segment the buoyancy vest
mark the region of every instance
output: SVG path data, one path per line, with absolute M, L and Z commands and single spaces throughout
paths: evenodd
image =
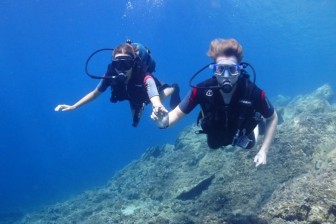
M 111 87 L 112 91 L 110 101 L 114 103 L 121 101 L 128 100 L 133 114 L 133 126 L 136 127 L 141 117 L 144 106 L 150 102 L 144 82 L 145 76 L 149 74 L 153 76 L 152 74 L 155 70 L 156 65 L 155 61 L 152 57 L 148 48 L 141 44 L 137 43 L 132 43 L 132 45 L 136 46 L 136 52 L 137 56 L 133 67 L 132 72 L 131 78 L 127 84 L 121 83 L 114 81 L 111 82 Z M 115 71 L 110 64 L 108 71 L 115 75 L 117 75 Z M 153 77 L 156 81 L 155 77 Z
M 114 82 L 111 82 L 111 89 L 112 91 L 110 101 L 114 103 L 121 101 L 127 100 L 129 101 L 133 116 L 133 121 L 132 125 L 135 127 L 137 126 L 140 120 L 144 106 L 150 102 L 144 82 L 144 78 L 145 74 L 144 75 L 142 71 L 135 67 L 132 72 L 132 76 L 127 84 Z
M 201 111 L 198 117 L 197 122 L 203 129 L 197 133 L 213 134 L 211 133 L 222 133 L 224 138 L 226 139 L 227 144 L 231 144 L 235 145 L 240 137 L 249 135 L 261 120 L 261 115 L 255 111 L 251 97 L 255 86 L 249 79 L 248 74 L 242 74 L 238 81 L 236 90 L 229 104 L 225 104 L 224 100 L 218 88 L 208 89 L 203 87 L 210 86 L 215 86 L 217 81 L 215 78 L 207 80 L 199 90 L 201 99 L 200 100 Z

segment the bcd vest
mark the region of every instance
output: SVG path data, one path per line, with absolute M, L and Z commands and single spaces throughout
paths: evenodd
M 242 77 L 238 79 L 236 92 L 232 97 L 230 104 L 225 104 L 222 96 L 218 88 L 208 89 L 203 87 L 199 89 L 201 92 L 201 99 L 200 103 L 201 107 L 201 111 L 196 122 L 201 126 L 202 130 L 197 133 L 211 134 L 213 132 L 219 132 L 223 133 L 223 137 L 234 144 L 234 139 L 249 135 L 261 120 L 261 115 L 254 110 L 253 103 L 250 98 L 254 87 L 254 84 L 249 81 L 248 76 L 242 74 Z M 214 80 L 210 80 L 210 86 L 214 86 Z

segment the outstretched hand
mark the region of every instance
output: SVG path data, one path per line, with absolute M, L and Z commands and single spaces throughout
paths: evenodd
M 257 154 L 254 159 L 255 164 L 256 162 L 256 167 L 257 167 L 262 164 L 265 165 L 266 163 L 266 154 L 265 150 L 260 150 Z
M 160 106 L 153 106 L 152 114 L 151 115 L 151 119 L 155 121 L 161 119 L 166 115 L 168 114 L 168 110 L 162 105 Z
M 77 109 L 73 106 L 69 105 L 62 104 L 64 105 L 59 105 L 53 110 L 58 111 L 69 111 Z
M 169 125 L 169 119 L 168 110 L 163 106 L 154 106 L 153 109 L 151 116 L 150 116 L 153 121 L 155 121 L 156 125 L 160 128 L 167 128 Z

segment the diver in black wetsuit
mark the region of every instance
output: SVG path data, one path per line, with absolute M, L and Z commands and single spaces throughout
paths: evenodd
M 136 127 L 140 119 L 145 105 L 152 103 L 153 107 L 159 110 L 167 111 L 161 102 L 168 97 L 171 96 L 170 105 L 172 109 L 178 105 L 180 101 L 178 84 L 174 84 L 170 86 L 160 81 L 152 74 L 155 70 L 155 62 L 151 56 L 149 50 L 141 44 L 128 42 L 122 44 L 113 50 L 112 61 L 109 65 L 106 73 L 103 77 L 99 77 L 101 80 L 97 87 L 73 105 L 60 104 L 56 107 L 54 111 L 69 111 L 74 110 L 90 102 L 98 97 L 109 87 L 111 87 L 112 93 L 110 101 L 114 103 L 125 100 L 129 101 L 133 117 L 133 121 L 132 125 Z
M 264 91 L 251 82 L 247 73 L 241 63 L 243 52 L 242 46 L 234 39 L 215 39 L 211 43 L 208 54 L 215 62 L 210 65 L 214 73 L 213 77 L 200 83 L 192 88 L 189 93 L 176 108 L 168 113 L 154 108 L 151 117 L 160 128 L 166 128 L 176 123 L 187 114 L 191 112 L 197 105 L 201 105 L 201 111 L 198 122 L 203 129 L 199 132 L 207 134 L 207 142 L 210 148 L 216 149 L 223 146 L 234 145 L 244 148 L 251 148 L 255 145 L 256 139 L 254 132 L 258 130 L 257 125 L 265 119 L 266 120 L 265 137 L 262 145 L 254 160 L 257 167 L 261 164 L 266 164 L 266 156 L 275 133 L 277 125 L 277 114 L 271 103 L 268 100 Z

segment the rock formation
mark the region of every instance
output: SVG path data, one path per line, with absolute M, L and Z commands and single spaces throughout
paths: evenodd
M 333 92 L 329 85 L 325 85 L 310 94 L 291 98 L 280 96 L 273 100 L 283 120 L 278 127 L 277 133 L 267 158 L 267 164 L 256 168 L 253 161 L 259 147 L 249 150 L 231 147 L 215 150 L 208 149 L 204 135 L 195 133 L 200 127 L 194 126 L 186 128 L 179 136 L 174 145 L 169 144 L 147 149 L 140 159 L 133 162 L 117 173 L 105 187 L 88 191 L 70 200 L 46 208 L 40 211 L 26 215 L 19 223 L 77 223 L 90 224 L 125 223 L 180 224 L 205 223 L 209 224 L 230 223 L 332 223 L 336 223 L 336 137 L 336 107 L 332 103 Z

